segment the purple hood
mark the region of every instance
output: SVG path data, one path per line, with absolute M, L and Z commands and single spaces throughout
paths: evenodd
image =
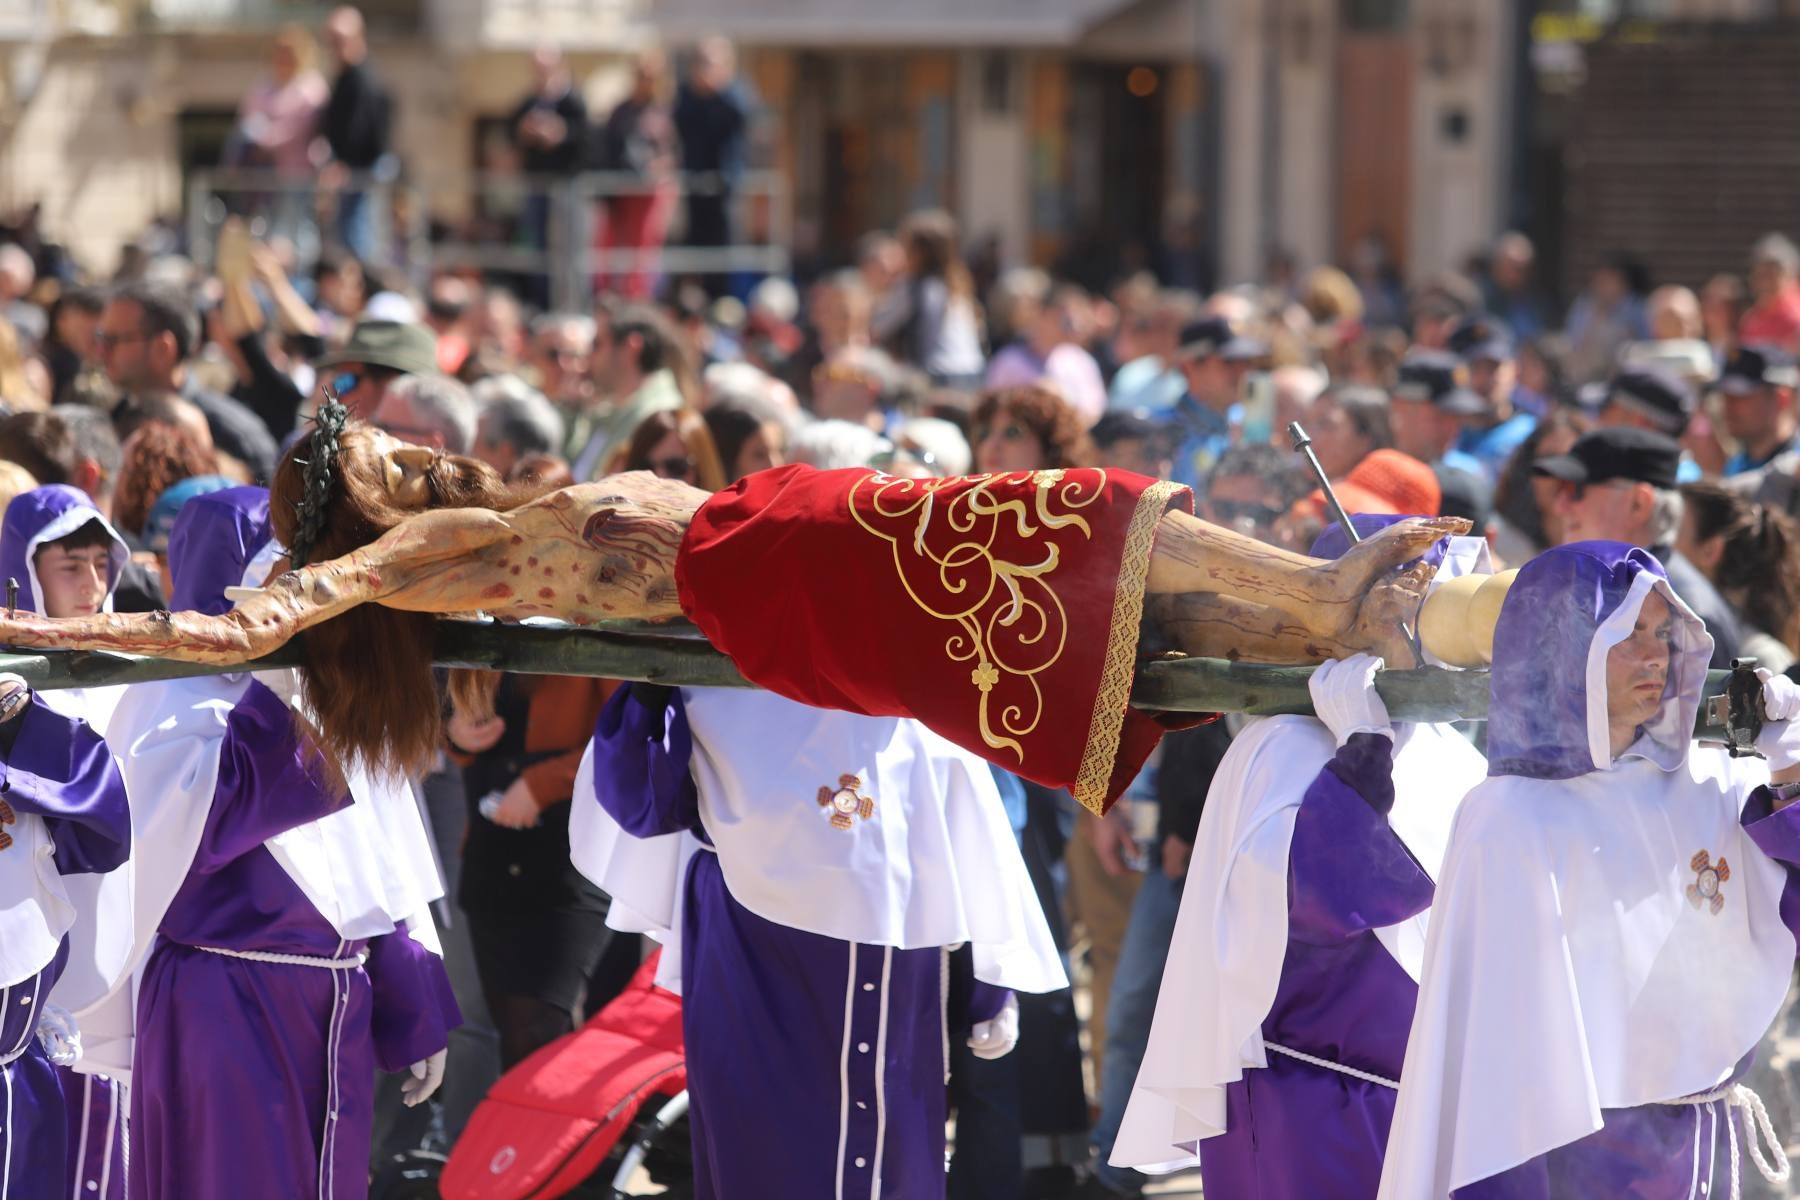
M 1605 671 L 1608 650 L 1629 635 L 1644 601 L 1653 589 L 1666 599 L 1674 616 L 1670 664 L 1661 709 L 1628 753 L 1647 758 L 1672 771 L 1685 762 L 1713 644 L 1702 623 L 1671 591 L 1662 565 L 1648 551 L 1613 542 L 1591 541 L 1553 548 L 1524 565 L 1506 598 L 1496 627 L 1494 665 L 1491 673 L 1488 736 L 1489 774 L 1546 779 L 1569 779 L 1613 766 L 1608 729 Z
M 220 615 L 234 607 L 224 594 L 227 587 L 240 585 L 250 562 L 271 538 L 268 490 L 247 485 L 194 496 L 182 506 L 169 535 L 169 561 L 173 584 L 170 609 Z
M 35 569 L 34 556 L 43 545 L 72 534 L 90 521 L 98 520 L 112 537 L 108 591 L 103 610 L 111 611 L 111 593 L 129 559 L 129 549 L 85 493 L 71 486 L 58 484 L 38 487 L 15 496 L 5 510 L 4 519 L 0 524 L 0 587 L 10 578 L 19 582 L 18 607 L 39 613 L 43 612 L 43 600 Z

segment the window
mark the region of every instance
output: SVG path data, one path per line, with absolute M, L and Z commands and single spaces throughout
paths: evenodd
M 1372 33 L 1397 32 L 1405 28 L 1409 16 L 1407 0 L 1344 0 L 1342 18 L 1346 31 Z

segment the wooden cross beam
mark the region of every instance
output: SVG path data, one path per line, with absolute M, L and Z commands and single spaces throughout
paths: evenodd
M 548 623 L 518 625 L 447 620 L 439 624 L 436 659 L 439 666 L 624 679 L 697 687 L 750 687 L 732 662 L 689 625 L 618 622 L 595 628 Z M 1275 666 L 1176 656 L 1140 664 L 1132 699 L 1137 707 L 1171 712 L 1238 712 L 1255 715 L 1310 714 L 1309 666 Z M 106 686 L 218 674 L 244 670 L 98 652 L 35 651 L 0 655 L 0 671 L 19 674 L 38 690 Z M 1488 673 L 1429 668 L 1381 673 L 1376 687 L 1394 719 L 1416 721 L 1480 720 L 1487 716 Z M 299 648 L 291 645 L 247 668 L 298 665 Z M 1712 671 L 1705 691 L 1709 697 L 1723 691 L 1728 672 Z M 1723 731 L 1707 724 L 1703 702 L 1697 732 L 1716 741 Z

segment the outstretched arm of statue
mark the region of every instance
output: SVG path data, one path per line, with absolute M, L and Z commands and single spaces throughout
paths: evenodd
M 1393 569 L 1421 555 L 1439 538 L 1467 533 L 1469 522 L 1453 517 L 1396 523 L 1331 562 L 1295 554 L 1204 522 L 1184 512 L 1170 511 L 1160 521 L 1146 585 L 1151 595 L 1167 597 L 1146 609 L 1165 634 L 1189 654 L 1267 662 L 1309 662 L 1363 650 L 1385 656 L 1392 667 L 1412 665 L 1416 657 L 1400 625 L 1416 615 L 1433 571 L 1422 566 L 1398 573 Z
M 420 513 L 372 544 L 342 557 L 281 574 L 225 615 L 215 616 L 195 612 L 105 613 L 83 618 L 51 619 L 24 612 L 0 617 L 0 645 L 24 648 L 109 651 L 215 665 L 236 665 L 271 653 L 301 631 L 360 604 L 428 592 L 431 578 L 511 532 L 504 515 L 477 509 L 454 509 Z

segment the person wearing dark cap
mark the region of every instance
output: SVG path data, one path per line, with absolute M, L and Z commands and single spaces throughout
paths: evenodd
M 1699 407 L 1698 395 L 1685 379 L 1665 368 L 1652 366 L 1624 366 L 1605 382 L 1588 385 L 1582 390 L 1580 405 L 1595 415 L 1600 427 L 1647 429 L 1678 441 L 1683 438 Z M 1700 480 L 1702 469 L 1685 450 L 1678 468 L 1678 479 L 1682 484 Z
M 1181 440 L 1175 455 L 1175 481 L 1199 488 L 1218 459 L 1231 444 L 1233 428 L 1241 422 L 1240 400 L 1244 378 L 1253 364 L 1268 352 L 1263 343 L 1237 335 L 1224 317 L 1208 315 L 1189 322 L 1181 329 L 1175 361 L 1187 384 L 1187 392 L 1174 407 Z
M 1618 371 L 1604 385 L 1597 385 L 1591 404 L 1603 426 L 1649 430 L 1673 439 L 1680 439 L 1698 406 L 1695 392 L 1680 377 L 1659 368 L 1628 367 Z
M 329 387 L 355 418 L 368 420 L 381 402 L 388 386 L 400 376 L 437 373 L 437 337 L 427 326 L 405 322 L 378 320 L 357 321 L 344 345 L 321 360 L 317 366 L 320 383 Z
M 1146 410 L 1110 411 L 1088 432 L 1097 453 L 1096 465 L 1131 471 L 1154 478 L 1167 478 L 1173 467 L 1173 445 L 1169 427 L 1155 420 Z
M 1419 350 L 1408 354 L 1399 367 L 1397 382 L 1392 390 L 1391 421 L 1396 448 L 1434 467 L 1441 464 L 1480 476 L 1486 472 L 1482 462 L 1458 448 L 1465 420 L 1487 413 L 1488 403 L 1468 387 L 1468 371 L 1454 355 L 1440 351 Z
M 1512 454 L 1537 425 L 1535 415 L 1517 409 L 1514 403 L 1517 375 L 1513 339 L 1504 325 L 1490 317 L 1475 317 L 1461 323 L 1450 335 L 1447 349 L 1460 359 L 1466 371 L 1470 389 L 1486 402 L 1486 411 L 1464 418 L 1457 448 L 1482 464 L 1484 480 L 1493 481 Z
M 1739 443 L 1739 450 L 1725 463 L 1724 474 L 1730 477 L 1763 467 L 1781 453 L 1794 447 L 1796 435 L 1795 393 L 1800 377 L 1793 355 L 1775 346 L 1742 346 L 1733 353 L 1724 366 L 1716 389 L 1722 397 L 1725 430 Z
M 1714 642 L 1711 666 L 1725 668 L 1740 652 L 1740 635 L 1731 609 L 1700 570 L 1673 547 L 1681 529 L 1684 505 L 1677 481 L 1681 450 L 1674 440 L 1654 431 L 1623 426 L 1598 429 L 1580 438 L 1567 453 L 1539 459 L 1533 464 L 1534 473 L 1560 481 L 1561 489 L 1554 504 L 1561 523 L 1561 545 L 1589 541 L 1617 541 L 1649 550 L 1663 565 L 1673 591 L 1703 621 Z

